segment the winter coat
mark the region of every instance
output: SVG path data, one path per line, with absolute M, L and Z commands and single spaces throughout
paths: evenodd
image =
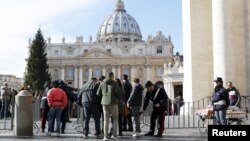
M 91 81 L 88 82 L 84 84 L 82 89 L 80 91 L 80 97 L 79 97 L 81 100 L 82 105 L 97 104 L 99 105 L 100 104 L 100 100 L 98 96 L 97 95 L 97 91 L 99 87 L 99 84 L 95 82 Z
M 47 98 L 48 102 L 48 105 L 51 107 L 59 106 L 60 107 L 63 109 L 66 107 L 67 103 L 68 100 L 66 95 L 64 91 L 62 89 L 58 88 L 53 88 L 49 90 Z
M 216 86 L 214 89 L 212 96 L 213 111 L 214 110 L 226 110 L 229 105 L 229 98 L 227 90 L 222 86 Z
M 133 89 L 131 94 L 128 100 L 128 102 L 131 107 L 135 106 L 140 107 L 142 105 L 142 101 L 143 89 L 144 89 L 142 85 L 140 84 L 136 84 Z
M 100 86 L 97 92 L 98 95 L 101 100 L 101 104 L 104 105 L 109 105 L 118 104 L 122 97 L 120 88 L 119 87 L 117 82 L 111 79 L 105 79 L 103 83 Z
M 153 102 L 153 106 L 154 105 L 158 103 L 160 104 L 160 108 L 162 108 L 168 110 L 171 105 L 167 103 L 168 99 L 169 99 L 165 90 L 163 87 L 160 87 L 154 86 L 154 88 L 153 92 L 147 92 L 144 100 L 143 110 L 147 110 L 146 109 L 150 100 L 151 101 Z M 156 99 L 155 96 L 157 92 L 159 88 L 158 96 L 157 94 Z
M 0 99 L 5 100 L 10 100 L 11 95 L 11 91 L 9 90 L 8 86 L 1 86 L 1 90 L 0 95 L 1 93 Z

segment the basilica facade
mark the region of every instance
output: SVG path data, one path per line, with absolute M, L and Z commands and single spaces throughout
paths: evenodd
M 161 31 L 156 32 L 156 36 L 149 35 L 146 40 L 143 40 L 139 25 L 135 19 L 130 15 L 129 15 L 125 9 L 124 2 L 121 0 L 117 0 L 114 11 L 108 16 L 100 26 L 95 41 L 92 41 L 92 36 L 90 36 L 88 42 L 84 42 L 82 36 L 77 36 L 75 42 L 66 42 L 65 37 L 62 37 L 62 42 L 58 43 L 52 43 L 50 37 L 48 37 L 46 47 L 49 69 L 51 73 L 52 79 L 59 79 L 63 80 L 73 87 L 80 88 L 84 82 L 89 80 L 92 77 L 99 77 L 102 75 L 106 76 L 108 72 L 114 71 L 115 77 L 122 78 L 122 74 L 127 74 L 130 80 L 136 78 L 140 78 L 143 84 L 148 80 L 154 81 L 162 80 L 162 76 L 164 73 L 164 64 L 173 61 L 173 44 L 170 36 L 166 37 Z

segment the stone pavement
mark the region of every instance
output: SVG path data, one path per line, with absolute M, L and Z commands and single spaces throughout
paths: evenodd
M 15 137 L 13 131 L 14 130 L 1 130 L 4 128 L 0 128 L 0 141 L 15 141 L 27 140 L 42 141 L 40 140 L 48 141 L 46 140 L 53 141 L 70 141 L 68 140 L 75 141 L 80 141 L 84 140 L 95 141 L 102 141 L 102 138 L 98 139 L 95 138 L 93 134 L 94 134 L 94 123 L 92 119 L 91 118 L 90 127 L 90 132 L 89 139 L 83 139 L 83 131 L 81 127 L 81 124 L 78 123 L 76 119 L 71 119 L 72 123 L 67 123 L 66 127 L 65 134 L 61 134 L 58 138 L 55 134 L 55 133 L 50 136 L 46 136 L 46 134 L 41 132 L 40 129 L 40 121 L 36 122 L 37 128 L 35 125 L 33 130 L 35 134 L 31 137 Z M 148 126 L 143 126 L 142 131 L 142 135 L 138 137 L 133 137 L 131 136 L 132 132 L 123 132 L 123 136 L 119 136 L 118 139 L 120 141 L 129 141 L 133 140 L 144 141 L 154 140 L 156 141 L 160 140 L 177 141 L 206 141 L 207 137 L 205 133 L 200 134 L 199 129 L 197 128 L 192 128 L 170 129 L 166 129 L 164 133 L 163 137 L 159 138 L 160 137 L 152 137 L 144 136 L 143 134 L 147 132 L 148 132 L 149 128 Z

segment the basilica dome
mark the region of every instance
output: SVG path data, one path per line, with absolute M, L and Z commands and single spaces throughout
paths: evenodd
M 115 10 L 114 10 L 112 14 L 105 19 L 102 25 L 101 25 L 97 34 L 97 41 L 100 42 L 115 42 L 132 41 L 137 42 L 142 40 L 142 37 L 139 25 L 138 24 L 135 19 L 126 12 L 124 4 L 122 0 L 118 0 L 116 4 Z

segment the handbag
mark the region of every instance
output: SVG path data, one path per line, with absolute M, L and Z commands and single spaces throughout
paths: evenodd
M 123 116 L 126 116 L 130 114 L 129 108 L 125 105 L 127 104 L 124 104 Z

